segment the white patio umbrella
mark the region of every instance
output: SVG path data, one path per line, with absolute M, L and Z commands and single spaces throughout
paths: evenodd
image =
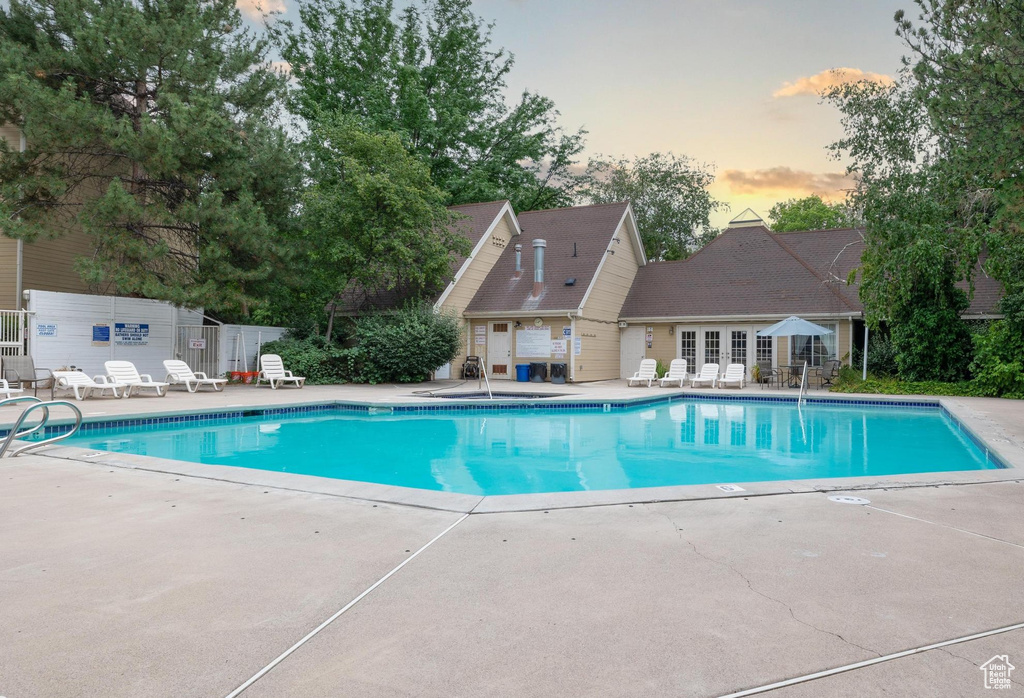
M 771 337 L 787 337 L 799 335 L 814 336 L 833 334 L 832 330 L 802 319 L 797 316 L 791 316 L 775 324 L 756 333 L 758 336 Z
M 817 336 L 833 334 L 832 330 L 802 319 L 797 316 L 791 316 L 763 330 L 757 332 L 758 336 L 770 337 Z M 802 398 L 807 369 L 807 364 L 805 360 L 801 382 L 801 397 L 798 401 L 798 406 Z

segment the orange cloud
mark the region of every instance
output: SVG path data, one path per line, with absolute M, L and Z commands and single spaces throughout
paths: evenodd
M 719 177 L 719 181 L 727 186 L 732 193 L 737 195 L 770 194 L 793 196 L 804 196 L 816 193 L 820 195 L 837 192 L 855 187 L 855 180 L 850 176 L 842 172 L 815 173 L 804 171 L 794 170 L 788 167 L 775 167 L 761 170 L 724 170 Z
M 811 76 L 799 78 L 792 82 L 787 82 L 773 93 L 774 98 L 791 97 L 805 95 L 818 96 L 825 90 L 840 85 L 854 82 L 869 81 L 884 85 L 891 85 L 895 81 L 889 75 L 865 71 L 853 68 L 837 68 L 830 70 L 823 71 Z
M 287 8 L 284 0 L 236 0 L 236 5 L 243 15 L 252 20 L 256 21 L 261 20 L 265 13 L 283 13 Z

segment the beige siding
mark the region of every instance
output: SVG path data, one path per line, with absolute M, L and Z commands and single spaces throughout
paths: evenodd
M 476 293 L 505 248 L 513 239 L 515 232 L 509 223 L 507 216 L 503 216 L 491 233 L 490 241 L 482 245 L 480 250 L 470 261 L 465 271 L 452 289 L 441 308 L 442 312 L 450 312 L 460 317 Z M 460 354 L 452 363 L 452 378 L 458 378 L 467 353 L 467 337 L 469 342 L 468 355 L 485 355 L 485 347 L 474 346 L 473 329 L 468 320 L 463 320 L 464 334 Z
M 610 248 L 616 254 L 607 254 L 582 310 L 582 318 L 576 323 L 577 335 L 581 337 L 581 354 L 575 358 L 575 382 L 614 379 L 620 376 L 620 332 L 617 323 L 620 311 L 637 272 L 639 264 L 632 240 L 632 234 L 624 220 L 614 235 L 620 242 L 610 241 Z
M 19 309 L 21 306 L 17 297 L 16 285 L 17 265 L 17 241 L 0 234 L 0 309 Z
M 462 354 L 452 364 L 452 378 L 459 378 L 467 350 L 470 355 L 480 356 L 486 367 L 489 375 L 493 375 L 487 353 L 489 335 L 486 330 L 490 328 L 492 322 L 509 324 L 511 357 L 504 359 L 508 366 L 508 378 L 515 380 L 515 365 L 533 362 L 543 362 L 549 364 L 556 362 L 570 364 L 569 354 L 562 356 L 553 355 L 549 358 L 521 357 L 517 355 L 516 330 L 533 325 L 536 315 L 525 315 L 518 318 L 473 319 L 467 322 L 466 333 L 463 337 Z M 571 326 L 569 320 L 563 316 L 543 317 L 544 325 L 548 327 L 551 340 L 563 337 L 563 328 Z M 477 335 L 485 338 L 485 344 L 476 344 Z M 484 334 L 476 335 L 476 327 L 486 328 Z M 514 327 L 518 321 L 520 328 Z
M 81 231 L 73 230 L 58 238 L 47 240 L 40 240 L 24 245 L 23 288 L 28 289 L 75 293 L 102 292 L 96 289 L 92 289 L 84 283 L 74 267 L 75 260 L 80 257 L 88 257 L 95 253 L 91 238 Z
M 9 125 L 0 126 L 0 135 L 7 141 L 9 148 L 16 150 L 20 150 L 20 130 L 17 126 Z

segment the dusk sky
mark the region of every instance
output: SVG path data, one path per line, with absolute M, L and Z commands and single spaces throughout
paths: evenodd
M 778 200 L 815 193 L 828 197 L 842 197 L 845 164 L 831 159 L 824 147 L 841 135 L 838 111 L 821 103 L 815 93 L 830 79 L 831 69 L 849 68 L 853 75 L 884 81 L 899 70 L 904 47 L 894 33 L 893 15 L 898 8 L 914 9 L 910 0 L 862 0 L 858 2 L 667 0 L 590 0 L 583 2 L 552 0 L 480 0 L 473 5 L 480 16 L 494 23 L 493 42 L 515 54 L 516 64 L 508 79 L 510 98 L 527 88 L 553 98 L 565 129 L 587 129 L 587 154 L 642 155 L 654 151 L 673 151 L 713 165 L 717 177 L 711 193 L 730 207 L 714 216 L 712 223 L 721 226 L 748 206 L 767 218 L 768 209 Z M 294 0 L 265 0 L 262 7 L 294 15 Z

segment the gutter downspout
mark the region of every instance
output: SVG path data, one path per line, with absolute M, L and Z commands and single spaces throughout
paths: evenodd
M 20 309 L 23 307 L 23 272 L 24 250 L 24 244 L 23 240 L 19 238 L 16 242 L 16 261 L 15 300 L 14 309 Z M 21 130 L 19 147 L 22 154 L 26 149 L 26 138 L 23 130 Z

